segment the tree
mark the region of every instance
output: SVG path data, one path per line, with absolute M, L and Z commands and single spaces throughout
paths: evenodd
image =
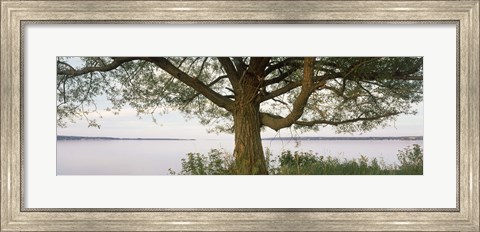
M 66 122 L 85 117 L 90 126 L 99 126 L 95 120 L 89 119 L 88 114 L 96 111 L 95 96 L 106 96 L 113 106 L 110 110 L 117 112 L 128 103 L 140 114 L 150 114 L 167 109 L 174 109 L 183 112 L 188 117 L 194 116 L 199 118 L 201 123 L 211 126 L 211 131 L 221 131 L 235 133 L 235 169 L 238 174 L 268 174 L 260 135 L 261 129 L 267 127 L 277 131 L 283 128 L 293 127 L 300 130 L 319 130 L 322 126 L 331 125 L 339 132 L 367 131 L 377 127 L 385 126 L 401 114 L 414 114 L 413 106 L 422 100 L 423 58 L 414 57 L 275 57 L 82 57 L 82 67 L 73 67 L 68 57 L 59 57 L 57 61 L 57 126 L 66 126 Z

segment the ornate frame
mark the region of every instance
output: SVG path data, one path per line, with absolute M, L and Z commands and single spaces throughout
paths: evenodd
M 230 231 L 237 230 L 283 231 L 348 230 L 392 230 L 479 231 L 479 158 L 480 154 L 479 99 L 480 95 L 479 46 L 479 1 L 278 1 L 79 1 L 15 1 L 1 0 L 1 68 L 0 72 L 1 156 L 1 231 L 65 231 L 200 230 Z M 458 183 L 459 187 L 458 210 L 412 210 L 402 211 L 388 210 L 310 211 L 200 211 L 177 211 L 121 210 L 106 211 L 98 210 L 76 211 L 48 210 L 26 210 L 22 205 L 22 186 L 21 99 L 21 27 L 25 21 L 47 21 L 69 21 L 73 23 L 84 21 L 177 21 L 199 23 L 206 21 L 225 21 L 229 22 L 246 21 L 282 21 L 286 22 L 319 21 L 340 22 L 388 21 L 392 23 L 403 21 L 425 21 L 436 22 L 453 21 L 458 23 L 460 44 L 459 51 L 460 89 L 462 93 L 459 97 L 459 137 L 460 157 Z

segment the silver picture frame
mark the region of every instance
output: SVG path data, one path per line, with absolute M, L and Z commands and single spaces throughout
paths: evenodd
M 0 63 L 1 163 L 1 231 L 204 231 L 400 231 L 480 231 L 479 210 L 479 159 L 480 155 L 479 122 L 480 73 L 479 68 L 479 1 L 281 1 L 11 1 L 1 0 L 1 59 Z M 33 23 L 87 24 L 92 23 L 166 23 L 170 24 L 187 23 L 191 24 L 218 23 L 305 23 L 394 24 L 432 24 L 453 23 L 457 25 L 457 129 L 457 207 L 450 209 L 240 209 L 66 209 L 41 209 L 24 207 L 23 126 L 23 90 L 22 85 L 24 49 L 22 42 L 24 26 Z

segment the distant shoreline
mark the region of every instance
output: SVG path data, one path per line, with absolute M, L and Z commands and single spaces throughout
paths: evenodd
M 196 139 L 188 139 L 168 138 L 129 138 L 109 137 L 97 137 L 77 136 L 65 136 L 59 135 L 58 137 L 57 135 L 57 140 L 159 140 L 178 141 L 192 141 Z
M 309 140 L 403 140 L 408 141 L 419 140 L 423 140 L 423 136 L 389 136 L 375 137 L 370 137 L 280 137 L 266 138 L 262 138 L 262 140 L 298 140 L 302 141 Z M 190 139 L 168 138 L 131 138 L 109 137 L 99 137 L 77 136 L 70 136 L 58 135 L 56 140 L 155 140 L 178 141 L 194 141 L 197 139 Z
M 267 138 L 263 138 L 263 140 L 423 140 L 423 136 L 385 136 L 381 137 L 295 137 L 283 137 Z

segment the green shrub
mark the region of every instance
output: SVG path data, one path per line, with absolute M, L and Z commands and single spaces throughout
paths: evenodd
M 366 155 L 361 155 L 359 159 L 343 160 L 330 156 L 322 156 L 311 151 L 305 152 L 285 150 L 276 158 L 267 147 L 265 151 L 265 156 L 268 169 L 270 175 L 419 175 L 423 174 L 423 150 L 418 144 L 414 144 L 412 148 L 408 147 L 398 152 L 397 157 L 400 163 L 399 165 L 386 165 L 383 161 L 376 158 L 370 159 Z M 188 153 L 186 158 L 182 159 L 182 169 L 179 175 L 227 175 L 235 173 L 233 169 L 234 159 L 233 155 L 228 153 L 224 150 L 212 149 L 206 156 L 198 153 Z M 178 174 L 174 172 L 170 170 L 170 174 Z
M 232 174 L 233 160 L 234 160 L 232 155 L 227 153 L 225 150 L 213 149 L 206 155 L 198 153 L 190 153 L 186 154 L 187 158 L 181 158 L 182 166 L 182 170 L 178 174 L 181 175 L 227 175 Z M 171 175 L 175 175 L 177 173 L 169 169 Z
M 418 144 L 414 144 L 412 148 L 408 147 L 403 150 L 399 150 L 397 157 L 400 163 L 399 170 L 400 168 L 400 174 L 406 175 L 410 174 L 411 175 L 419 175 L 423 174 L 423 150 Z

